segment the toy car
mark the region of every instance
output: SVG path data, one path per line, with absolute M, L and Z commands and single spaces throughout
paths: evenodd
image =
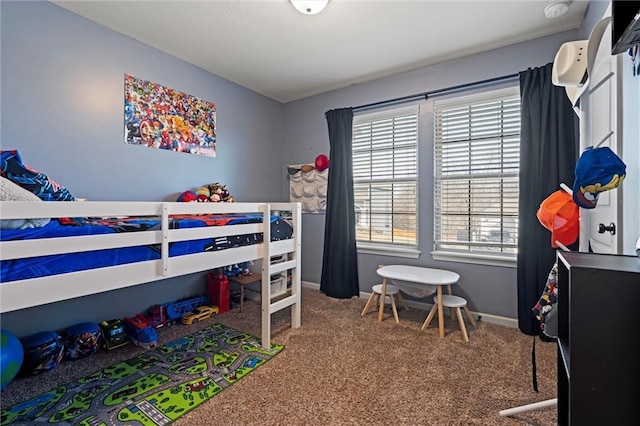
M 145 319 L 142 315 L 138 314 L 136 316 L 132 317 L 125 317 L 123 321 L 126 325 L 127 324 L 133 328 L 142 329 L 149 327 Z
M 113 320 L 103 321 L 100 325 L 102 336 L 102 345 L 104 349 L 111 350 L 129 343 L 129 341 L 124 331 L 123 322 L 118 319 L 111 319 Z
M 219 313 L 218 307 L 213 305 L 211 306 L 206 305 L 198 307 L 193 311 L 187 313 L 182 316 L 181 322 L 188 325 L 197 323 L 199 321 L 211 318 L 215 314 Z
M 150 349 L 156 347 L 158 338 L 154 328 L 149 326 L 137 317 L 133 317 L 131 318 L 125 318 L 124 322 L 124 329 L 130 341 L 137 346 L 147 349 Z

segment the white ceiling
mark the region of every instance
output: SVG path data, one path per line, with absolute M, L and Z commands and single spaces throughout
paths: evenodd
M 108 1 L 53 1 L 55 4 L 206 70 L 283 103 L 363 82 L 492 49 L 579 27 L 584 17 L 589 0 L 573 0 L 566 15 L 553 19 L 545 19 L 543 9 L 552 0 L 468 0 L 464 1 L 406 0 L 331 0 L 324 11 L 316 15 L 302 15 L 286 0 L 254 0 L 164 1 L 142 0 Z

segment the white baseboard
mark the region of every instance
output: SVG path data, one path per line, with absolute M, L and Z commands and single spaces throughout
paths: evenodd
M 514 328 L 518 328 L 518 320 L 516 319 L 505 317 L 484 313 L 480 312 L 472 311 L 471 312 L 475 319 L 484 321 L 484 322 L 496 324 Z M 409 307 L 426 311 L 430 311 L 434 304 L 405 299 Z M 370 293 L 360 292 L 360 298 L 366 300 L 370 297 Z
M 482 316 L 482 321 L 489 323 L 496 324 L 512 328 L 518 328 L 518 319 L 488 314 L 477 314 Z
M 301 286 L 307 288 L 313 289 L 319 291 L 320 291 L 320 284 L 306 281 L 301 281 Z
M 513 328 L 518 328 L 518 320 L 513 318 L 499 316 L 495 315 L 472 311 L 472 313 L 476 319 L 480 319 L 485 322 Z M 428 303 L 405 299 L 409 307 L 429 312 L 433 305 Z M 320 284 L 306 281 L 301 281 L 301 286 L 319 291 L 320 289 Z M 359 294 L 359 298 L 365 301 L 369 299 L 371 293 L 361 292 Z

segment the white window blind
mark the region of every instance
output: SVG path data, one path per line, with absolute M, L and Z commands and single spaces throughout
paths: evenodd
M 383 112 L 354 116 L 352 149 L 353 161 L 354 194 L 356 209 L 356 237 L 358 241 L 384 244 L 417 246 L 417 146 L 418 106 Z
M 484 254 L 515 259 L 517 251 L 519 153 L 520 139 L 520 103 L 518 87 L 506 90 L 496 91 L 434 103 L 435 150 L 434 155 L 434 238 L 436 251 Z

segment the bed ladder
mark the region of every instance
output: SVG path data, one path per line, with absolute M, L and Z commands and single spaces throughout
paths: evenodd
M 301 286 L 300 265 L 301 259 L 300 255 L 301 241 L 300 231 L 301 227 L 301 203 L 295 203 L 295 211 L 291 211 L 293 227 L 294 251 L 282 254 L 287 257 L 284 262 L 275 263 L 271 261 L 273 254 L 269 243 L 263 244 L 264 250 L 262 261 L 261 303 L 262 343 L 263 348 L 270 349 L 271 327 L 271 314 L 291 306 L 291 328 L 299 328 L 301 324 Z M 289 295 L 274 302 L 271 299 L 271 279 L 273 275 L 291 270 L 291 287 Z M 263 213 L 264 236 L 271 236 L 270 214 L 272 210 L 282 210 L 287 208 L 276 203 L 274 204 L 265 204 L 265 209 Z

